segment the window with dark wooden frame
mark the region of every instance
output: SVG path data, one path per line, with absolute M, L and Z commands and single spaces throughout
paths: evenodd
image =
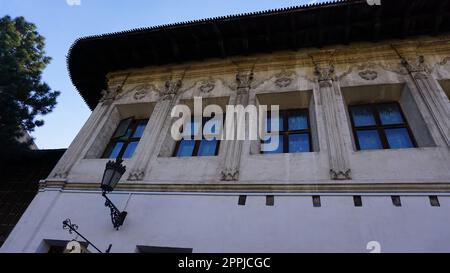
M 270 111 L 267 116 L 266 130 L 270 136 L 268 139 L 262 141 L 262 143 L 270 143 L 274 137 L 279 137 L 279 144 L 278 149 L 271 151 L 265 151 L 261 150 L 261 153 L 265 154 L 284 153 L 294 153 L 311 152 L 312 149 L 311 144 L 311 135 L 308 109 L 295 110 L 283 110 L 279 111 L 279 132 L 272 132 L 271 127 L 271 121 L 272 119 Z
M 179 141 L 177 141 L 173 156 L 176 157 L 185 157 L 208 156 L 217 156 L 219 150 L 220 140 L 215 138 L 210 140 L 206 139 L 202 132 L 205 125 L 212 117 L 203 117 L 201 127 L 195 121 L 193 116 L 190 123 L 191 129 L 190 131 L 191 139 L 184 139 L 184 138 Z M 201 134 L 202 138 L 197 140 L 194 138 L 196 134 Z M 213 134 L 218 129 L 218 125 L 213 125 L 214 129 L 212 129 Z
M 140 119 L 129 118 L 122 120 L 119 124 L 104 153 L 103 158 L 122 158 L 124 159 L 132 157 L 148 123 L 148 119 Z
M 393 149 L 418 147 L 410 128 L 399 104 L 395 102 L 392 103 L 367 104 L 361 105 L 355 105 L 349 106 L 349 111 L 357 150 Z

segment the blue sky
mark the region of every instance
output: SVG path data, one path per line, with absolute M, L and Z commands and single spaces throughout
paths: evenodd
M 32 134 L 38 147 L 42 149 L 67 148 L 89 116 L 91 112 L 70 81 L 66 67 L 66 56 L 71 45 L 77 38 L 90 35 L 119 31 L 128 29 L 225 15 L 299 5 L 307 3 L 325 1 L 303 0 L 207 0 L 134 0 L 128 1 L 120 0 L 0 0 L 0 16 L 8 15 L 12 17 L 23 16 L 29 21 L 36 24 L 40 33 L 46 38 L 46 53 L 53 58 L 51 63 L 45 70 L 43 74 L 43 80 L 49 84 L 52 89 L 61 91 L 57 106 L 53 112 L 44 117 L 45 125 L 35 130 Z M 80 1 L 81 5 L 68 5 L 69 1 Z

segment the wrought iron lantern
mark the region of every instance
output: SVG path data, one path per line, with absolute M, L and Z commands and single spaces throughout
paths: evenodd
M 114 161 L 109 161 L 106 165 L 101 184 L 102 196 L 106 199 L 105 206 L 110 208 L 111 214 L 111 219 L 114 227 L 118 230 L 120 226 L 122 226 L 125 219 L 127 215 L 127 211 L 120 212 L 117 208 L 107 196 L 107 193 L 112 192 L 126 170 L 126 166 L 122 165 L 123 160 L 119 158 Z

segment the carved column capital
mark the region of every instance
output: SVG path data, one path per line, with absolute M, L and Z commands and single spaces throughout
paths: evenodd
M 324 67 L 322 67 L 318 64 L 316 64 L 314 69 L 314 74 L 316 75 L 317 79 L 319 82 L 324 81 L 331 81 L 336 80 L 335 71 L 334 66 L 332 65 Z
M 430 70 L 425 63 L 423 55 L 413 58 L 402 58 L 402 63 L 408 71 L 413 80 L 418 93 L 430 112 L 433 119 L 445 144 L 450 148 L 450 119 L 448 118 L 450 114 L 450 109 L 446 101 L 441 98 L 445 96 L 445 94 L 438 81 L 430 74 Z
M 321 66 L 318 64 L 316 64 L 314 69 L 314 73 L 316 77 L 320 87 L 331 87 L 332 85 L 332 81 L 336 80 L 335 70 L 333 65 L 325 66 Z
M 99 101 L 103 105 L 109 105 L 115 100 L 117 96 L 121 91 L 121 86 L 117 86 L 119 87 L 114 87 L 100 91 L 102 96 Z
M 236 75 L 236 79 L 238 92 L 241 89 L 249 89 L 253 80 L 253 72 L 238 72 Z
M 168 80 L 165 82 L 165 86 L 163 92 L 161 92 L 161 99 L 159 100 L 172 100 L 177 94 L 182 85 L 182 81 L 180 80 Z
M 425 63 L 424 58 L 422 55 L 414 58 L 402 58 L 401 60 L 401 64 L 411 73 L 428 73 L 429 70 Z

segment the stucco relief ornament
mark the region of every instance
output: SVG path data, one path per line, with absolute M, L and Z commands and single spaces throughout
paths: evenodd
M 332 65 L 323 68 L 318 65 L 316 65 L 315 68 L 315 74 L 317 77 L 318 82 L 320 87 L 331 87 L 332 85 L 332 81 L 336 80 L 334 66 Z
M 376 71 L 372 70 L 365 70 L 358 73 L 358 75 L 363 79 L 369 81 L 375 80 L 378 76 L 378 73 Z
M 289 75 L 293 73 L 282 72 L 276 75 L 277 79 L 275 81 L 275 85 L 280 88 L 288 87 L 288 86 L 292 84 L 293 80 Z
M 347 180 L 351 179 L 351 169 L 347 169 L 344 171 L 339 171 L 331 169 L 330 170 L 330 175 L 333 180 Z
M 148 85 L 144 84 L 145 85 L 140 85 L 134 88 L 134 92 L 133 97 L 135 100 L 139 100 L 143 99 L 147 95 L 149 87 Z
M 127 180 L 132 181 L 139 181 L 143 180 L 145 174 L 143 170 L 138 169 L 130 172 Z
M 57 171 L 53 176 L 53 178 L 66 179 L 68 176 L 68 172 L 66 171 Z
M 208 81 L 202 81 L 199 87 L 200 92 L 206 94 L 211 92 L 215 87 L 215 83 L 211 80 L 206 80 Z
M 182 83 L 182 81 L 181 80 L 177 80 L 173 81 L 169 80 L 165 82 L 165 88 L 163 92 L 161 92 L 161 100 L 170 100 L 174 98 L 178 92 L 181 87 Z
M 231 169 L 227 169 L 223 171 L 221 171 L 221 181 L 237 181 L 239 178 L 239 170 Z

